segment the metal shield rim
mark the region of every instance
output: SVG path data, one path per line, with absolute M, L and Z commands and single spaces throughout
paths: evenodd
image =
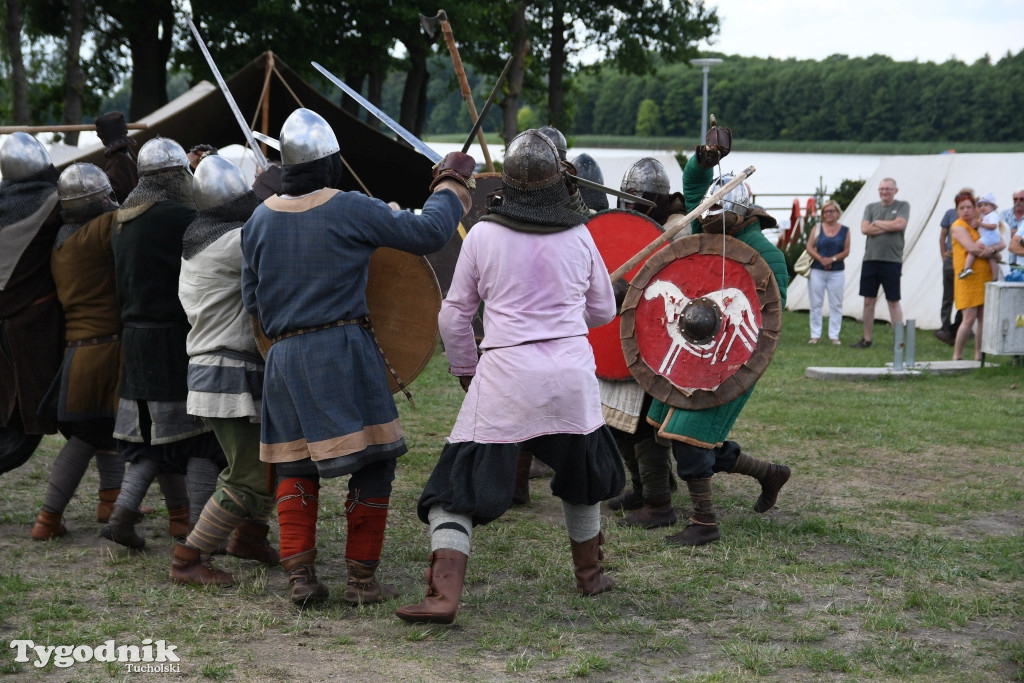
M 781 332 L 782 316 L 781 294 L 771 268 L 756 249 L 732 237 L 702 233 L 677 240 L 651 256 L 632 280 L 622 306 L 620 334 L 624 353 L 630 373 L 649 395 L 672 407 L 690 410 L 701 410 L 722 405 L 740 396 L 752 387 L 767 368 L 777 348 Z M 658 374 L 643 361 L 635 335 L 635 310 L 642 292 L 661 269 L 675 260 L 697 253 L 721 256 L 724 250 L 726 258 L 740 263 L 751 276 L 756 286 L 762 321 L 757 344 L 749 359 L 730 377 L 713 390 L 696 389 L 691 393 L 684 392 L 666 378 Z

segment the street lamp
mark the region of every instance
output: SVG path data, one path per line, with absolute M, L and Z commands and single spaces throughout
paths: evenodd
M 689 60 L 691 64 L 702 67 L 703 79 L 702 102 L 701 134 L 699 143 L 703 143 L 706 137 L 708 121 L 708 76 L 711 66 L 722 63 L 723 60 L 718 58 L 701 58 Z

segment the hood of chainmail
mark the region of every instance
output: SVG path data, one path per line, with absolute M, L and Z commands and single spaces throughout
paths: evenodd
M 188 260 L 199 253 L 226 233 L 241 226 L 247 221 L 261 202 L 254 192 L 250 191 L 216 207 L 198 212 L 195 219 L 188 227 L 183 236 L 182 258 Z
M 580 187 L 579 192 L 587 207 L 595 211 L 603 211 L 608 209 L 609 205 L 607 197 L 605 193 L 595 189 Z
M 586 218 L 570 207 L 570 196 L 560 176 L 552 185 L 531 190 L 522 190 L 502 182 L 502 204 L 489 208 L 486 218 L 516 230 L 540 233 L 560 231 L 586 223 Z M 493 216 L 493 214 L 510 218 L 517 225 L 511 225 Z
M 0 230 L 5 225 L 13 224 L 31 215 L 40 209 L 56 189 L 59 174 L 53 166 L 23 181 L 13 182 L 4 181 L 0 186 Z
M 61 216 L 64 222 L 55 239 L 54 248 L 58 248 L 82 226 L 94 218 L 108 212 L 119 209 L 117 203 L 110 197 L 104 197 L 87 204 L 70 209 L 61 209 Z
M 138 183 L 119 208 L 123 211 L 163 201 L 171 201 L 180 203 L 190 206 L 194 206 L 192 191 L 192 176 L 185 168 L 176 168 L 170 170 L 141 176 Z

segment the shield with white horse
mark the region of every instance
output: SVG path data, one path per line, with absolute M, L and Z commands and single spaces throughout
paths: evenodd
M 680 239 L 654 254 L 634 277 L 622 306 L 621 325 L 622 346 L 629 372 L 649 394 L 671 406 L 682 409 L 699 410 L 724 404 L 746 392 L 766 370 L 778 345 L 782 319 L 781 296 L 771 268 L 755 249 L 730 236 L 700 233 Z

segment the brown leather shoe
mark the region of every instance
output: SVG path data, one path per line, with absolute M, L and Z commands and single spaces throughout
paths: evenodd
M 99 501 L 97 505 L 96 520 L 100 523 L 107 523 L 112 512 L 114 504 L 120 492 L 120 488 L 113 489 L 99 490 L 98 495 Z
M 687 546 L 700 546 L 716 541 L 720 539 L 720 532 L 716 522 L 715 514 L 709 515 L 695 515 L 691 517 L 687 526 L 682 532 L 666 537 L 666 541 L 670 543 Z
M 630 489 L 622 494 L 613 498 L 608 500 L 607 505 L 610 510 L 626 510 L 631 511 L 640 509 L 644 506 L 644 502 L 641 493 L 634 489 Z
M 275 565 L 280 563 L 280 556 L 277 550 L 268 542 L 269 524 L 252 521 L 245 521 L 232 532 L 227 544 L 226 553 L 238 558 L 256 560 L 268 565 Z
M 61 514 L 48 512 L 44 509 L 40 511 L 31 532 L 31 538 L 34 540 L 46 540 L 64 535 L 68 533 Z
M 314 603 L 327 601 L 329 594 L 329 587 L 317 579 L 315 568 L 315 560 L 318 552 L 315 548 L 281 560 L 280 564 L 287 574 L 291 586 L 290 598 L 293 603 L 301 607 Z
M 348 579 L 342 598 L 347 602 L 353 605 L 370 604 L 397 597 L 398 591 L 394 585 L 381 583 L 374 577 L 379 562 L 362 562 L 346 558 L 346 563 L 348 570 Z
M 428 589 L 425 597 L 419 604 L 402 606 L 394 614 L 407 622 L 451 624 L 455 621 L 465 577 L 468 555 L 452 549 L 439 549 L 431 553 L 429 560 L 430 566 L 425 573 L 428 584 Z
M 137 512 L 115 504 L 112 511 L 107 525 L 100 531 L 100 536 L 134 550 L 139 550 L 145 548 L 145 540 L 140 536 L 136 534 L 134 529 L 137 519 Z
M 770 465 L 769 472 L 760 480 L 762 491 L 753 508 L 755 512 L 763 513 L 771 509 L 775 506 L 779 492 L 791 476 L 791 471 L 789 467 L 785 465 L 779 465 L 774 463 Z
M 645 501 L 644 507 L 617 521 L 617 525 L 625 527 L 651 529 L 669 526 L 677 523 L 677 517 L 669 497 Z
M 582 595 L 596 595 L 613 589 L 615 585 L 614 581 L 603 573 L 601 562 L 603 555 L 600 547 L 604 542 L 603 532 L 599 532 L 596 536 L 584 542 L 570 541 L 577 588 Z
M 174 548 L 173 557 L 169 574 L 172 581 L 183 584 L 228 586 L 234 583 L 232 575 L 213 566 L 208 559 L 204 562 L 201 558 L 199 550 L 177 543 Z

